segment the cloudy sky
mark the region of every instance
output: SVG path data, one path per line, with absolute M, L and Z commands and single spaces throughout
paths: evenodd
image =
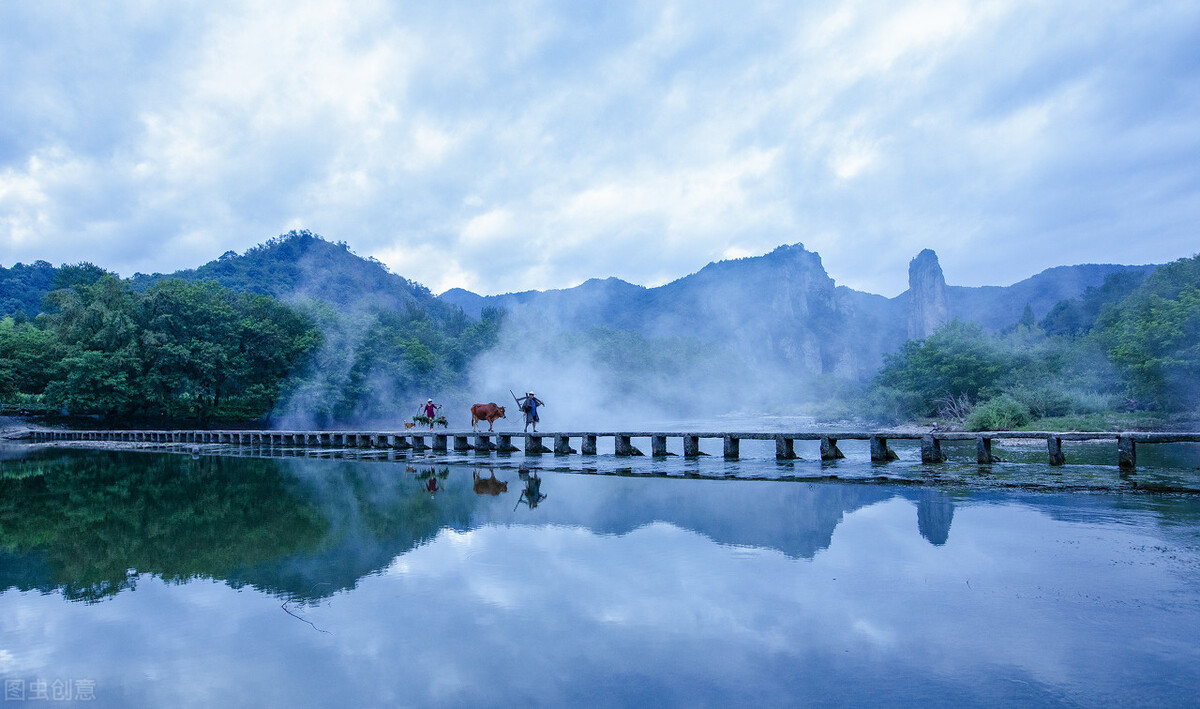
M 1200 2 L 1078 1 L 615 2 L 253 2 L 92 3 L 10 0 L 0 7 L 0 263 L 92 261 L 126 275 L 191 267 L 294 228 L 309 228 L 440 292 L 455 285 L 484 293 L 571 286 L 592 277 L 616 276 L 648 286 L 667 282 L 718 259 L 757 254 L 797 241 L 821 254 L 831 277 L 855 288 L 893 295 L 906 288 L 907 262 L 925 246 L 936 249 L 952 285 L 1008 284 L 1051 266 L 1083 262 L 1158 263 L 1196 253 L 1200 218 Z

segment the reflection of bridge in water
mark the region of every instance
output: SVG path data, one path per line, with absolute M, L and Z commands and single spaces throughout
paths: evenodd
M 34 431 L 31 436 L 38 441 L 127 442 L 132 443 L 266 445 L 321 448 L 332 447 L 446 452 L 509 453 L 522 451 L 512 440 L 524 438 L 523 454 L 533 456 L 545 453 L 597 455 L 599 438 L 612 438 L 616 456 L 640 456 L 644 453 L 632 443 L 636 439 L 649 439 L 652 456 L 669 456 L 667 439 L 682 439 L 682 456 L 691 458 L 706 455 L 700 451 L 700 439 L 721 439 L 725 459 L 738 459 L 742 440 L 774 441 L 777 460 L 795 460 L 795 441 L 819 441 L 821 460 L 832 460 L 845 457 L 837 445 L 842 440 L 868 440 L 872 462 L 886 462 L 898 459 L 887 443 L 894 440 L 920 441 L 922 463 L 941 463 L 948 459 L 942 450 L 942 441 L 976 441 L 976 461 L 981 464 L 993 463 L 992 443 L 996 440 L 1045 440 L 1049 465 L 1062 465 L 1067 461 L 1063 451 L 1063 441 L 1115 441 L 1119 468 L 1131 471 L 1136 465 L 1137 444 L 1200 442 L 1200 433 L 1138 432 L 931 432 L 883 431 L 797 432 L 564 432 L 539 433 L 402 431 L 315 431 L 181 430 L 177 431 L 123 430 L 95 431 L 46 429 Z M 579 449 L 572 448 L 572 441 L 579 441 Z M 545 446 L 545 441 L 553 441 L 553 448 Z

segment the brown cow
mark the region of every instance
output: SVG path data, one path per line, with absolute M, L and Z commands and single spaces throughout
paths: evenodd
M 506 418 L 505 413 L 505 407 L 492 403 L 486 404 L 475 404 L 471 406 L 472 426 L 472 430 L 478 430 L 478 423 L 486 420 L 489 424 L 489 431 L 493 430 L 494 421 L 501 418 Z
M 474 471 L 473 476 L 474 482 L 473 486 L 475 494 L 482 495 L 486 494 L 496 496 L 503 492 L 507 492 L 507 481 L 498 481 L 493 470 L 490 478 L 480 478 L 478 471 Z

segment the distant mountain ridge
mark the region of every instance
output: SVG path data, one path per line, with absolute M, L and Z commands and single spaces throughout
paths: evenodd
M 644 288 L 615 278 L 590 280 L 574 288 L 484 296 L 456 288 L 437 296 L 476 318 L 486 307 L 499 307 L 515 313 L 527 312 L 551 326 L 577 331 L 595 327 L 633 330 L 650 337 L 689 336 L 728 345 L 752 365 L 775 362 L 810 373 L 861 379 L 877 370 L 886 354 L 898 348 L 908 337 L 922 337 L 952 318 L 974 322 L 993 332 L 1017 323 L 1028 305 L 1039 320 L 1060 302 L 1102 285 L 1108 276 L 1119 273 L 1149 274 L 1154 265 L 1090 264 L 1054 267 L 1010 286 L 961 287 L 947 286 L 935 252 L 925 249 L 910 264 L 910 289 L 892 299 L 837 285 L 825 271 L 819 255 L 795 244 L 782 246 L 765 255 L 711 263 L 695 273 L 655 288 Z M 914 313 L 919 321 L 914 332 Z

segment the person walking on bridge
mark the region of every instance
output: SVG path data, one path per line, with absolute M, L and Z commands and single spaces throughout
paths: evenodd
M 429 419 L 429 430 L 434 431 L 434 421 L 437 416 L 437 411 L 443 407 L 435 404 L 433 399 L 429 398 L 425 404 L 420 408 L 425 418 Z
M 518 399 L 518 404 L 521 410 L 525 415 L 525 430 L 527 433 L 532 423 L 534 433 L 537 433 L 537 424 L 540 420 L 537 410 L 539 406 L 545 406 L 544 402 L 537 398 L 532 391 L 528 391 L 525 397 Z

